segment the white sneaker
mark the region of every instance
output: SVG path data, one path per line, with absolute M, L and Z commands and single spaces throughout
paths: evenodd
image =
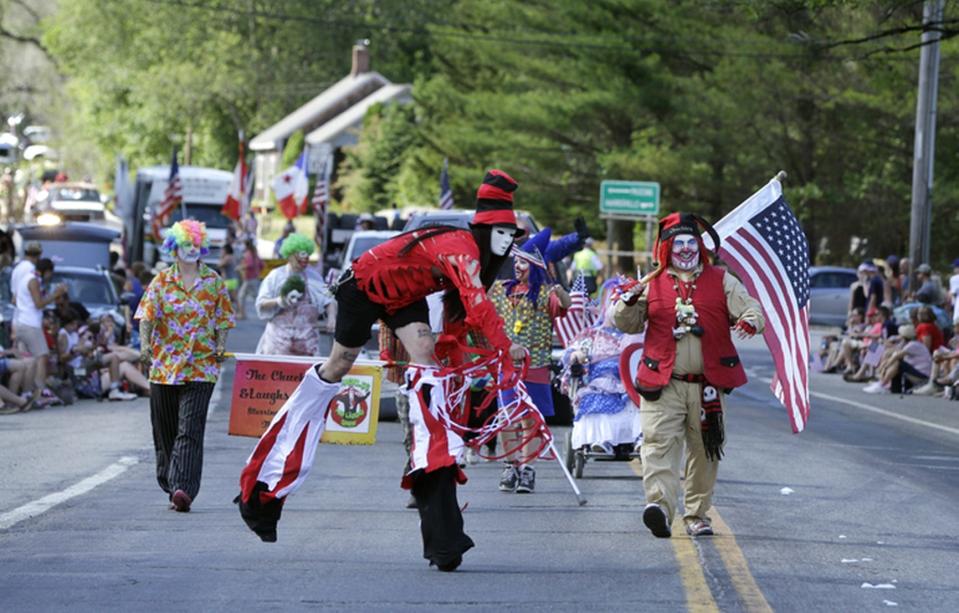
M 480 460 L 479 456 L 476 450 L 472 447 L 468 447 L 466 451 L 466 460 L 469 465 L 473 465 L 477 464 Z
M 876 381 L 868 385 L 863 388 L 863 392 L 871 394 L 888 394 L 889 390 L 884 387 L 880 381 Z
M 911 391 L 913 395 L 926 395 L 931 396 L 940 394 L 943 392 L 943 388 L 938 385 L 933 381 L 929 381 L 929 382 Z
M 137 395 L 132 393 L 122 391 L 118 388 L 113 388 L 115 389 L 111 389 L 108 395 L 108 399 L 112 401 L 126 401 L 135 400 L 137 397 Z

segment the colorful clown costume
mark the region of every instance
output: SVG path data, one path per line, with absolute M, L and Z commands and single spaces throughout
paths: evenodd
M 339 382 L 371 335 L 371 326 L 378 320 L 395 332 L 413 358 L 425 363 L 410 366 L 405 376 L 413 438 L 410 464 L 401 484 L 412 491 L 420 516 L 425 558 L 443 571 L 455 570 L 474 543 L 463 531 L 463 520 L 456 498 L 456 484 L 466 482 L 458 463 L 463 451 L 463 442 L 453 429 L 442 381 L 434 377 L 440 361 L 453 355 L 444 349 L 442 356 L 430 333 L 426 296 L 438 291 L 446 291 L 448 320 L 442 348 L 460 345 L 469 331 L 479 332 L 499 355 L 506 378 L 515 377 L 510 356 L 523 355 L 524 351 L 511 343 L 485 291 L 508 254 L 513 239 L 520 234 L 512 207 L 512 194 L 517 184 L 504 172 L 495 170 L 488 172 L 477 193 L 477 209 L 469 231 L 451 227 L 430 227 L 396 236 L 361 255 L 339 279 L 334 290 L 338 308 L 333 352 L 324 364 L 309 369 L 301 384 L 276 416 L 250 456 L 240 478 L 241 494 L 237 498 L 244 521 L 264 541 L 276 541 L 276 526 L 285 498 L 302 484 L 310 469 L 331 402 L 343 391 Z

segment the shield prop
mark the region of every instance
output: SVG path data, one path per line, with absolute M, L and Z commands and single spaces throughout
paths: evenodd
M 643 351 L 643 343 L 633 343 L 626 347 L 623 351 L 620 357 L 620 375 L 627 394 L 637 407 L 641 405 L 642 398 L 635 386 L 635 383 L 638 372 Z

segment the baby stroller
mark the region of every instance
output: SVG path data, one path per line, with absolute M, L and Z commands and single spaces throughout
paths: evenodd
M 567 434 L 565 441 L 565 461 L 567 469 L 578 479 L 583 477 L 585 466 L 589 460 L 604 461 L 629 461 L 640 457 L 641 433 L 637 439 L 617 444 L 575 444 L 577 422 L 574 417 L 573 427 Z M 627 347 L 620 357 L 620 371 L 628 373 L 621 379 L 630 383 L 637 368 L 642 346 L 638 342 Z M 569 368 L 568 391 L 575 417 L 579 405 L 575 400 L 579 390 L 584 384 L 584 370 L 581 364 L 571 364 Z M 620 415 L 609 417 L 619 421 L 622 428 L 624 421 L 633 420 L 638 423 L 638 415 L 630 400 Z M 632 426 L 635 431 L 638 426 Z

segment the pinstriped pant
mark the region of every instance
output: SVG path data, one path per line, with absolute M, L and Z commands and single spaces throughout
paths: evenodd
M 151 383 L 150 403 L 152 428 L 156 454 L 157 480 L 162 490 L 172 495 L 177 489 L 182 490 L 194 500 L 199 492 L 202 469 L 204 435 L 209 403 L 215 384 L 211 382 L 193 381 L 178 385 L 166 385 Z

